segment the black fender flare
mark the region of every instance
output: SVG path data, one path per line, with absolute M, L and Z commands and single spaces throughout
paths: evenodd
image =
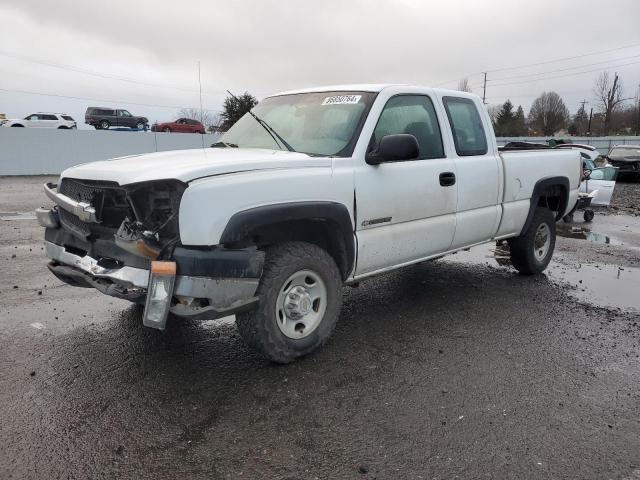
M 301 220 L 330 221 L 337 225 L 339 234 L 344 244 L 346 255 L 348 273 L 352 270 L 355 264 L 356 252 L 354 229 L 350 213 L 345 205 L 337 202 L 325 201 L 306 201 L 304 202 L 294 202 L 266 205 L 245 210 L 235 213 L 229 220 L 220 238 L 220 244 L 226 244 L 240 241 L 246 239 L 249 234 L 257 228 L 279 223 Z
M 564 190 L 564 194 L 561 200 L 560 208 L 556 217 L 556 220 L 560 220 L 566 209 L 568 204 L 570 188 L 570 183 L 568 177 L 558 176 L 541 179 L 535 184 L 530 201 L 530 207 L 527 218 L 520 234 L 524 232 L 529 228 L 540 199 L 547 188 L 554 186 L 559 186 Z

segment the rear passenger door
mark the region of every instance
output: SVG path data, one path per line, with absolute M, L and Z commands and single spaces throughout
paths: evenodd
M 57 116 L 52 114 L 41 114 L 39 115 L 40 121 L 40 126 L 44 128 L 57 128 L 60 124 L 60 122 Z
M 410 134 L 416 137 L 419 145 L 419 159 L 370 165 L 361 158 L 354 167 L 356 188 L 356 234 L 358 241 L 358 252 L 356 275 L 363 275 L 395 266 L 410 263 L 448 250 L 453 239 L 455 224 L 456 189 L 453 160 L 446 157 L 438 115 L 432 98 L 425 94 L 401 94 L 388 97 L 378 117 L 369 144 L 369 150 L 375 150 L 382 137 L 397 134 Z
M 470 97 L 443 96 L 442 101 L 450 127 L 455 151 L 454 157 L 458 187 L 457 198 L 456 229 L 451 249 L 463 247 L 490 240 L 498 229 L 501 213 L 500 197 L 501 193 L 502 173 L 500 166 L 501 160 L 495 147 L 495 143 L 488 140 L 492 130 L 487 121 L 487 116 L 483 106 L 478 99 Z

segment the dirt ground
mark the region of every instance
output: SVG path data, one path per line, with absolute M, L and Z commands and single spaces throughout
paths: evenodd
M 640 216 L 640 181 L 618 181 L 615 186 L 614 193 L 612 200 L 612 211 L 618 213 L 622 213 L 636 216 Z
M 592 224 L 560 225 L 555 257 L 546 273 L 531 278 L 517 275 L 493 244 L 370 279 L 344 291 L 344 307 L 334 336 L 322 350 L 289 366 L 272 365 L 244 347 L 231 321 L 171 321 L 165 333 L 142 327 L 139 309 L 91 290 L 65 286 L 48 272 L 42 246 L 42 230 L 28 213 L 45 201 L 40 187 L 45 178 L 0 178 L 0 363 L 0 479 L 448 479 L 453 478 L 640 479 L 640 219 L 634 206 L 639 198 L 637 185 L 625 184 L 615 192 L 616 216 L 598 212 Z

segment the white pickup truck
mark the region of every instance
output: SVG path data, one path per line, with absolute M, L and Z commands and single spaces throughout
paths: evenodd
M 298 90 L 268 97 L 242 118 L 212 148 L 140 155 L 79 165 L 63 172 L 58 183 L 45 185 L 46 194 L 57 204 L 53 209 L 37 209 L 37 217 L 44 228 L 50 270 L 59 278 L 72 285 L 96 288 L 106 294 L 145 304 L 143 324 L 163 330 L 169 312 L 181 318 L 216 318 L 234 313 L 239 331 L 248 344 L 275 362 L 287 363 L 318 348 L 331 335 L 339 315 L 343 286 L 371 276 L 487 242 L 508 239 L 513 266 L 524 275 L 543 271 L 551 259 L 555 243 L 555 222 L 569 212 L 576 202 L 581 173 L 581 159 L 576 151 L 549 150 L 499 151 L 486 110 L 477 96 L 461 92 L 402 85 L 356 85 Z

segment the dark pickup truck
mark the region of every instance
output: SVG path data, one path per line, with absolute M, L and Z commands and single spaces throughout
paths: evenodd
M 128 111 L 123 109 L 116 109 L 97 107 L 90 107 L 86 109 L 85 118 L 85 123 L 94 126 L 95 129 L 108 129 L 111 127 L 126 127 L 134 129 L 143 130 L 147 126 L 149 121 L 147 117 L 135 116 Z

